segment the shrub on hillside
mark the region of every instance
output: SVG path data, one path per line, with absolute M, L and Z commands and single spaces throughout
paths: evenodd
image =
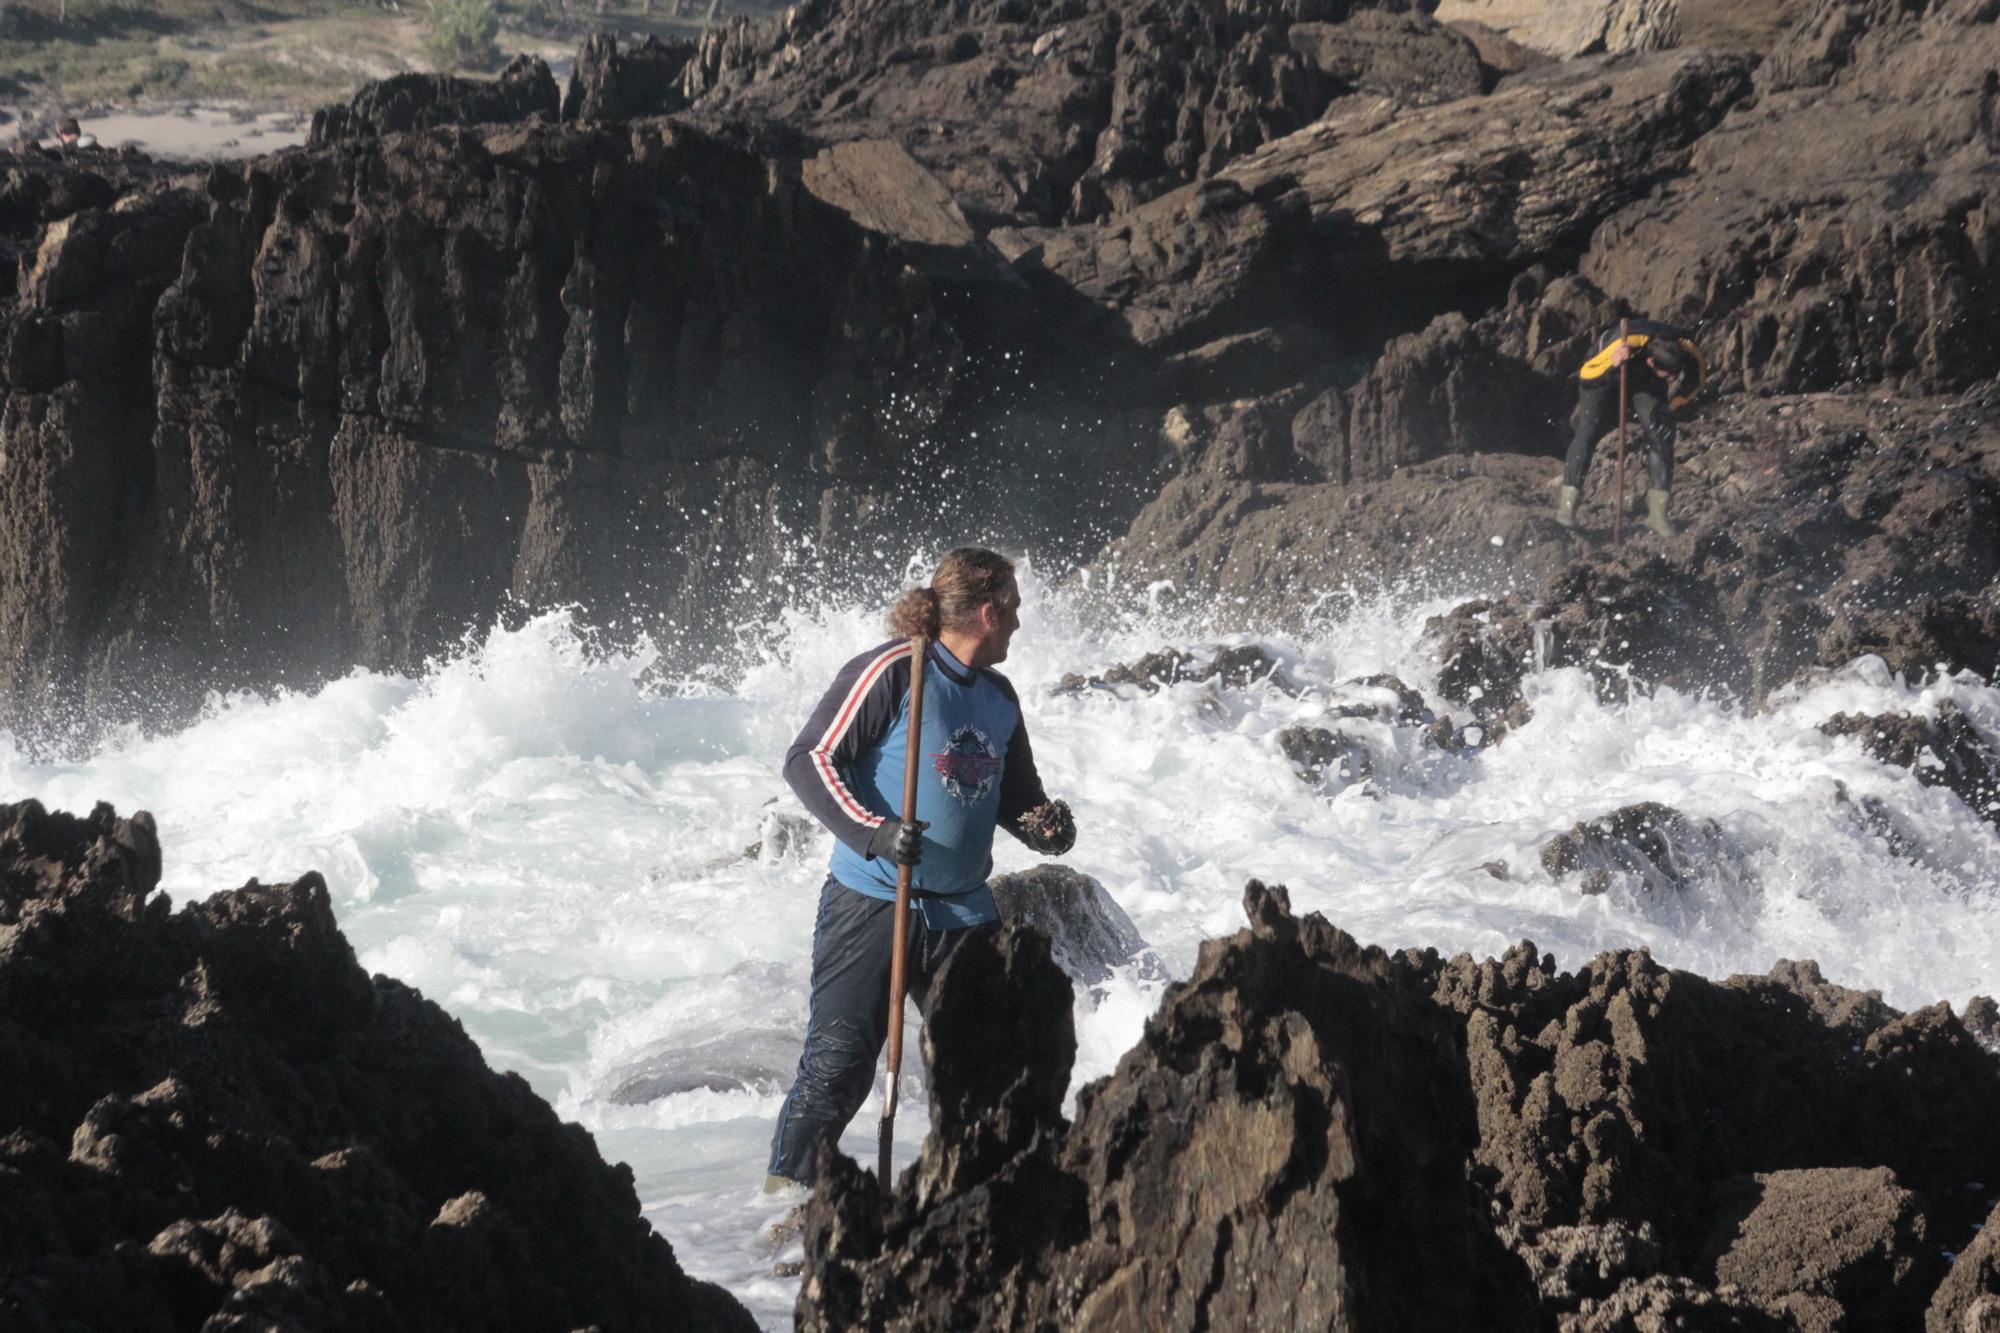
M 499 27 L 498 15 L 488 0 L 429 0 L 430 30 L 425 42 L 430 55 L 442 69 L 481 68 L 491 66 L 498 58 L 496 39 Z

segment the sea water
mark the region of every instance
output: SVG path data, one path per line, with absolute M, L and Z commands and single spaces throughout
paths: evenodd
M 812 922 L 830 839 L 807 824 L 779 774 L 783 752 L 844 660 L 885 638 L 880 605 L 803 604 L 748 633 L 762 647 L 747 670 L 673 681 L 649 645 L 606 650 L 559 612 L 483 634 L 417 677 L 357 671 L 316 692 L 217 698 L 197 723 L 169 736 L 116 735 L 85 761 L 41 763 L 0 733 L 0 795 L 83 812 L 98 800 L 156 815 L 166 858 L 163 888 L 179 900 L 319 870 L 364 966 L 406 980 L 459 1017 L 495 1066 L 516 1071 L 635 1172 L 644 1210 L 692 1273 L 724 1283 L 770 1327 L 788 1326 L 798 1281 L 776 1276 L 764 1230 L 790 1202 L 760 1194 L 770 1130 L 804 1031 Z M 1834 982 L 1879 990 L 1902 1008 L 2000 990 L 2000 833 L 1958 799 L 1815 729 L 1837 711 L 1929 713 L 1951 699 L 1991 741 L 2000 738 L 2000 693 L 1968 676 L 1912 687 L 1869 658 L 1785 692 L 1763 710 L 1670 689 L 1610 705 L 1578 670 L 1541 671 L 1526 682 L 1534 718 L 1493 747 L 1455 755 L 1424 745 L 1416 727 L 1324 717 L 1349 680 L 1386 670 L 1439 700 L 1423 622 L 1459 598 L 1380 593 L 1298 636 L 1214 638 L 1192 623 L 1139 613 L 1107 624 L 1027 570 L 1022 626 L 1005 669 L 1020 690 L 1046 787 L 1075 807 L 1080 839 L 1066 862 L 1102 882 L 1174 977 L 1187 975 L 1201 940 L 1238 929 L 1247 878 L 1288 885 L 1296 912 L 1318 911 L 1365 942 L 1491 955 L 1526 937 L 1573 969 L 1604 949 L 1648 946 L 1662 962 L 1719 977 L 1813 957 Z M 1616 874 L 1605 891 L 1543 870 L 1538 849 L 1578 821 L 1642 800 L 1672 805 L 1702 829 L 1678 889 Z M 1057 695 L 1057 681 L 1167 646 L 1198 653 L 1254 641 L 1283 662 L 1280 679 Z M 1133 968 L 1079 996 L 1075 1087 L 1112 1069 L 1161 997 L 1157 969 Z M 1337 725 L 1370 746 L 1374 775 L 1324 791 L 1304 785 L 1276 745 L 1288 725 Z M 1900 857 L 1856 813 L 1864 797 L 1882 800 L 1921 852 Z M 915 1078 L 898 1117 L 898 1159 L 914 1158 L 928 1114 Z M 877 1104 L 870 1100 L 843 1145 L 872 1163 Z M 1002 835 L 996 869 L 1020 870 L 1038 859 Z

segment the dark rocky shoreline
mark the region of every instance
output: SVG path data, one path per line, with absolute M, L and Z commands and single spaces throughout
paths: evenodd
M 931 1130 L 884 1216 L 874 1178 L 833 1150 L 807 1214 L 800 1328 L 1204 1328 L 1504 1329 L 1985 1330 L 2000 1313 L 2000 1023 L 1991 1000 L 1898 1013 L 1876 995 L 1829 984 L 1811 962 L 1781 962 L 1766 976 L 1711 981 L 1620 950 L 1565 974 L 1527 943 L 1489 960 L 1365 948 L 1317 916 L 1293 918 L 1284 889 L 1248 886 L 1249 929 L 1209 943 L 1111 1076 L 1081 1089 L 1073 1124 L 1060 1114 L 1074 1052 L 1071 976 L 1102 942 L 1089 887 L 1055 874 L 1051 924 L 1075 957 L 1058 967 L 1047 935 L 1018 923 L 950 963 L 924 1034 Z M 161 854 L 149 817 L 67 816 L 30 803 L 0 808 L 0 1312 L 20 1328 L 749 1328 L 754 1324 L 726 1293 L 689 1279 L 639 1217 L 631 1180 L 511 1075 L 493 1075 L 457 1024 L 404 985 L 359 971 L 317 878 L 237 890 L 175 912 L 154 886 Z

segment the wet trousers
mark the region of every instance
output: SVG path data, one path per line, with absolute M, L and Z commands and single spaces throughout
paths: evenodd
M 1670 490 L 1673 476 L 1673 453 L 1676 431 L 1667 388 L 1654 374 L 1633 374 L 1627 389 L 1633 415 L 1638 420 L 1652 490 Z M 1580 391 L 1576 428 L 1566 456 L 1562 479 L 1565 486 L 1581 488 L 1598 439 L 1616 425 L 1619 393 L 1616 376 L 1608 375 L 1599 380 L 1584 382 Z
M 814 934 L 809 1025 L 794 1083 L 779 1112 L 768 1169 L 771 1174 L 810 1184 L 821 1142 L 839 1137 L 868 1096 L 887 1035 L 894 902 L 864 896 L 829 877 L 822 888 Z M 972 932 L 997 929 L 997 922 L 950 930 L 930 930 L 912 903 L 906 958 L 906 988 L 927 1015 L 931 981 L 949 954 Z M 906 1065 L 912 1047 L 906 1043 Z

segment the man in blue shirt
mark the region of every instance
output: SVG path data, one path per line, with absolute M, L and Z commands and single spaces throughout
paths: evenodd
M 786 755 L 785 778 L 806 806 L 837 838 L 815 923 L 809 1026 L 795 1081 L 781 1109 L 773 1140 L 768 1187 L 811 1180 L 820 1143 L 838 1137 L 866 1098 L 888 1028 L 888 986 L 898 865 L 912 865 L 914 901 L 906 959 L 909 994 L 925 1008 L 931 981 L 945 958 L 972 930 L 990 929 L 999 916 L 988 884 L 994 831 L 1000 826 L 1037 851 L 1059 856 L 1074 844 L 1075 828 L 1066 803 L 1048 800 L 1036 770 L 1018 698 L 1011 684 L 991 667 L 1006 659 L 1021 601 L 1012 563 L 990 550 L 966 547 L 947 552 L 928 587 L 912 590 L 891 611 L 892 640 L 854 658 L 842 669 Z M 927 639 L 922 735 L 909 736 L 908 701 L 915 636 Z M 921 745 L 916 818 L 906 825 L 900 817 L 906 756 L 911 743 Z

